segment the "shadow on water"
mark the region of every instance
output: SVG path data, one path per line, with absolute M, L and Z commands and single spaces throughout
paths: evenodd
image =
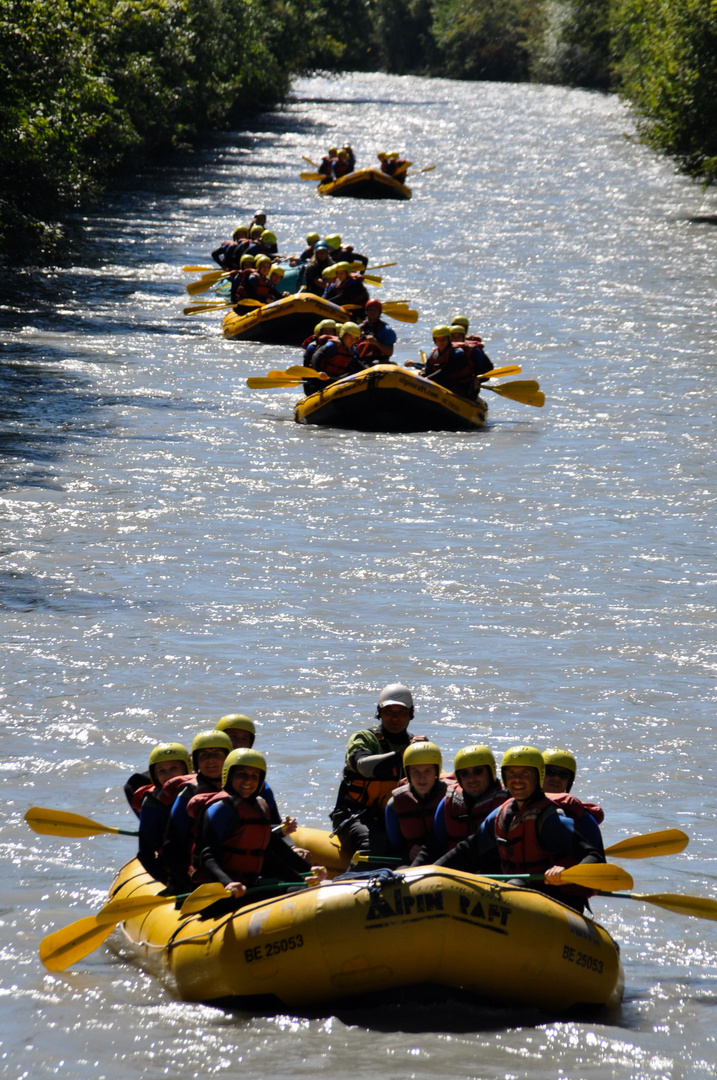
M 55 613 L 77 618 L 83 616 L 93 617 L 102 612 L 144 606 L 135 600 L 129 601 L 109 594 L 95 593 L 71 586 L 59 579 L 46 578 L 22 571 L 2 570 L 0 574 L 0 611 L 13 612 L 19 614 L 37 612 Z
M 500 1007 L 479 1001 L 472 995 L 437 985 L 427 984 L 406 989 L 387 991 L 347 1000 L 334 1009 L 291 1013 L 307 1019 L 325 1019 L 332 1015 L 343 1024 L 383 1033 L 437 1033 L 464 1034 L 476 1032 L 495 1032 L 518 1028 L 536 1028 L 557 1022 L 575 1022 L 596 1023 L 622 1028 L 621 1010 L 590 1007 L 575 1008 L 557 1016 L 532 1008 Z M 273 999 L 258 999 L 242 1010 L 228 1001 L 222 1005 L 228 1016 L 240 1020 L 248 1014 L 271 1016 L 282 1015 L 286 1010 Z

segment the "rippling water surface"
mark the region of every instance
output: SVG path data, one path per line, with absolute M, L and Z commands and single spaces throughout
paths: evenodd
M 368 76 L 300 81 L 287 108 L 117 192 L 88 217 L 76 265 L 4 281 L 0 375 L 3 635 L 1 720 L 4 756 L 2 959 L 2 1076 L 83 1080 L 241 1075 L 251 1080 L 326 1075 L 594 1080 L 715 1076 L 716 932 L 712 925 L 637 902 L 596 899 L 595 914 L 623 945 L 627 998 L 617 1014 L 565 1021 L 508 1012 L 435 1012 L 426 1006 L 315 1019 L 237 1014 L 177 1002 L 169 989 L 104 946 L 63 976 L 46 973 L 36 957 L 41 936 L 98 908 L 117 866 L 132 854 L 132 840 L 103 835 L 80 843 L 34 835 L 21 820 L 29 805 L 55 806 L 128 827 L 121 785 L 157 741 L 191 735 L 237 707 L 255 717 L 280 801 L 308 824 L 326 826 L 348 733 L 371 717 L 379 687 L 397 678 L 412 686 L 418 703 L 414 729 L 434 736 L 448 757 L 471 741 L 488 741 L 498 754 L 517 740 L 571 746 L 580 761 L 576 792 L 604 804 L 606 840 L 677 825 L 692 837 L 684 855 L 632 863 L 636 891 L 717 895 L 714 837 L 715 581 L 715 302 L 717 238 L 714 201 L 632 140 L 630 116 L 613 98 L 555 88 Z M 338 231 L 377 262 L 398 261 L 384 276 L 383 297 L 411 299 L 422 313 L 418 325 L 396 324 L 402 361 L 428 344 L 433 324 L 467 312 L 496 364 L 517 364 L 547 392 L 543 411 L 491 396 L 489 428 L 473 434 L 381 435 L 299 428 L 290 420 L 295 391 L 249 392 L 245 378 L 298 360 L 291 349 L 223 341 L 216 316 L 186 319 L 183 264 L 207 262 L 207 253 L 261 205 L 284 251 L 300 251 L 306 231 Z M 409 204 L 321 199 L 297 174 L 330 143 L 350 138 L 364 166 L 379 148 L 405 150 L 420 169 Z

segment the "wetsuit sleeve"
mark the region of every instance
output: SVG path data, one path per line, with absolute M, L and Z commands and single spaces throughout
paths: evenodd
M 400 827 L 399 819 L 394 807 L 394 801 L 392 797 L 388 802 L 385 809 L 385 825 L 388 838 L 393 848 L 401 852 L 405 846 Z
M 448 867 L 473 873 L 483 873 L 483 867 L 487 866 L 489 872 L 493 872 L 495 854 L 497 847 L 495 836 L 495 822 L 498 812 L 497 808 L 485 820 L 474 834 L 462 841 L 454 848 L 436 860 L 436 865 Z
M 537 828 L 538 839 L 542 847 L 556 855 L 556 866 L 559 861 L 559 856 L 564 855 L 576 860 L 580 863 L 592 863 L 605 862 L 605 855 L 576 829 L 574 821 L 559 814 L 554 809 L 538 817 Z
M 149 772 L 142 773 L 133 773 L 124 785 L 124 791 L 128 802 L 133 812 L 139 818 L 139 812 L 133 805 L 133 797 L 136 791 L 141 787 L 151 784 L 152 780 Z
M 162 850 L 168 872 L 169 883 L 176 893 L 180 893 L 187 890 L 190 880 L 188 874 L 189 862 L 188 839 L 190 828 L 190 821 L 187 811 L 188 800 L 178 795 L 172 807 Z
M 230 814 L 225 806 L 218 804 L 209 807 L 203 817 L 199 842 L 201 867 L 214 879 L 224 885 L 228 885 L 233 879 L 226 873 L 221 864 L 221 844 L 225 834 L 232 824 Z
M 165 865 L 159 854 L 162 849 L 167 819 L 166 812 L 152 799 L 145 799 L 140 812 L 139 821 L 139 843 L 138 858 L 143 868 L 157 880 L 165 882 L 166 876 Z
M 280 824 L 282 820 L 272 789 L 265 783 L 259 794 L 266 801 L 269 811 L 270 819 L 273 824 Z

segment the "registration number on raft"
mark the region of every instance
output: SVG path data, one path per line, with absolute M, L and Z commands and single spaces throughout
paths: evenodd
M 245 949 L 245 961 L 248 963 L 286 953 L 294 950 L 303 947 L 304 941 L 302 933 L 288 937 L 265 943 L 249 949 Z
M 563 949 L 563 958 L 598 974 L 602 974 L 603 970 L 603 961 L 577 950 L 571 946 L 565 945 Z

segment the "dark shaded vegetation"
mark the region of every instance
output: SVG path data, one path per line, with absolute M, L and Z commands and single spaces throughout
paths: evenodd
M 461 78 L 516 81 L 535 80 L 621 92 L 635 105 L 644 139 L 657 150 L 672 155 L 684 171 L 708 184 L 717 180 L 717 4 L 712 0 L 341 0 L 118 0 L 0 0 L 0 251 L 19 262 L 36 256 L 38 249 L 51 258 L 62 233 L 52 220 L 97 195 L 106 179 L 178 147 L 186 147 L 207 131 L 238 126 L 246 117 L 285 98 L 293 74 L 315 70 L 381 70 Z

